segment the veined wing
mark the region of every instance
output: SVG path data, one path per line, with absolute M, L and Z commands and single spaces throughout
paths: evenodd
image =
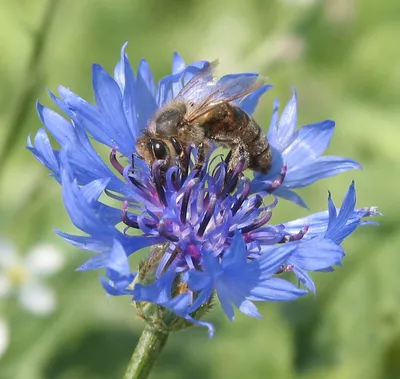
M 213 73 L 218 64 L 218 61 L 214 61 L 207 64 L 192 77 L 186 84 L 174 99 L 187 103 L 199 103 L 204 99 L 211 94 L 215 87 L 217 81 Z
M 185 102 L 188 106 L 188 112 L 185 119 L 190 122 L 205 114 L 213 108 L 221 104 L 231 102 L 245 97 L 257 89 L 264 85 L 264 81 L 259 78 L 257 74 L 238 74 L 225 76 L 218 81 L 216 81 L 212 71 L 216 66 L 218 62 L 212 62 L 201 70 L 185 85 L 175 99 Z

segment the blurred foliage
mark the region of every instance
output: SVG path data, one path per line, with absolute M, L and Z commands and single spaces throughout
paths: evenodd
M 21 311 L 12 301 L 0 309 L 10 322 L 11 340 L 9 349 L 0 360 L 0 379 L 103 379 L 120 378 L 143 327 L 127 298 L 106 298 L 98 280 L 101 273 L 74 271 L 88 256 L 57 239 L 51 228 L 73 231 L 62 204 L 60 188 L 24 148 L 26 137 L 41 127 L 35 111 L 35 98 L 52 108 L 45 88 L 55 91 L 59 83 L 65 85 L 85 98 L 92 99 L 90 69 L 92 62 L 100 63 L 111 72 L 118 59 L 121 45 L 129 40 L 128 53 L 134 67 L 143 56 L 148 59 L 157 78 L 169 72 L 173 51 L 179 51 L 187 60 L 220 58 L 221 72 L 258 71 L 277 87 L 262 99 L 256 114 L 257 120 L 267 128 L 274 96 L 285 102 L 290 98 L 290 86 L 295 86 L 299 96 L 299 123 L 304 124 L 332 117 L 337 123 L 337 129 L 328 153 L 356 158 L 363 164 L 364 170 L 325 180 L 301 192 L 313 211 L 325 209 L 328 187 L 339 203 L 352 179 L 356 180 L 359 206 L 378 205 L 384 214 L 380 227 L 363 227 L 344 243 L 348 255 L 343 266 L 334 273 L 314 275 L 319 293 L 291 304 L 265 304 L 260 307 L 264 320 L 254 320 L 239 314 L 231 325 L 219 310 L 215 310 L 210 317 L 217 326 L 216 337 L 209 341 L 204 330 L 194 328 L 172 335 L 151 378 L 242 378 L 307 379 L 400 378 L 400 287 L 398 278 L 400 238 L 397 232 L 400 208 L 396 186 L 400 165 L 399 146 L 400 50 L 396 48 L 400 31 L 400 2 L 365 0 L 249 0 L 245 2 L 237 0 L 166 0 L 84 0 L 0 0 L 0 47 L 2 54 L 0 66 L 0 214 L 0 235 L 14 240 L 21 251 L 40 241 L 50 241 L 63 248 L 69 266 L 51 282 L 59 296 L 59 309 L 50 317 L 38 318 Z M 303 216 L 307 212 L 283 201 L 273 220 L 277 222 Z M 38 47 L 43 30 L 42 45 Z

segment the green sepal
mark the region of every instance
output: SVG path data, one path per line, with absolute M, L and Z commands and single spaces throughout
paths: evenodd
M 184 318 L 179 316 L 172 311 L 154 303 L 144 302 L 133 302 L 138 311 L 138 316 L 143 319 L 148 325 L 156 330 L 167 332 L 176 331 L 192 326 L 193 324 Z M 138 274 L 135 280 L 134 284 L 139 283 L 142 285 L 149 285 L 154 283 L 156 270 L 162 257 L 169 245 L 169 243 L 154 245 L 151 249 L 148 258 L 139 263 Z M 187 285 L 183 280 L 179 273 L 176 277 L 172 287 L 172 298 L 188 291 Z M 211 310 L 214 302 L 214 294 L 207 303 L 200 306 L 191 316 L 196 319 L 200 319 Z M 196 292 L 193 296 L 196 297 Z

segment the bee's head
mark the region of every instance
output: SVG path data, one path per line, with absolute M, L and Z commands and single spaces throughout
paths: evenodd
M 175 162 L 176 154 L 171 142 L 167 139 L 156 136 L 146 135 L 139 137 L 136 144 L 137 152 L 150 167 L 158 160 L 164 161 L 167 168 L 172 166 Z
M 153 117 L 148 124 L 147 129 L 149 132 L 154 133 L 167 139 L 170 136 L 177 135 L 177 129 L 179 125 L 183 119 L 186 113 L 186 105 L 183 103 L 174 102 L 161 108 Z

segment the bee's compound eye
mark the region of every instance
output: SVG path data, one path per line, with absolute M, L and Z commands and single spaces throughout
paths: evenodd
M 159 140 L 153 140 L 152 143 L 152 148 L 154 155 L 156 159 L 162 160 L 166 158 L 168 154 L 166 145 L 165 144 L 165 143 Z
M 183 151 L 182 148 L 181 144 L 180 144 L 176 138 L 172 137 L 171 136 L 170 140 L 175 150 L 178 155 L 181 155 Z

